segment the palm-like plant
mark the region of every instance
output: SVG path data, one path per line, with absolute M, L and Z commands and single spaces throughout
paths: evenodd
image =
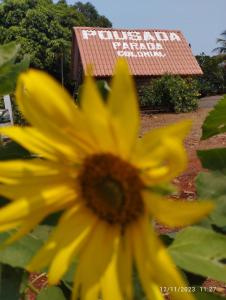
M 217 44 L 221 45 L 213 50 L 214 51 L 215 51 L 219 53 L 220 54 L 226 54 L 226 30 L 224 31 L 220 34 L 220 38 L 217 39 Z

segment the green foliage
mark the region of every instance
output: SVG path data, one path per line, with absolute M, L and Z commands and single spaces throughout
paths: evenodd
M 13 63 L 15 60 L 15 58 L 19 50 L 20 46 L 15 44 L 16 43 L 11 43 L 4 45 L 0 47 L 0 66 L 3 67 L 5 65 L 9 63 Z
M 9 265 L 13 267 L 25 268 L 28 263 L 40 247 L 42 246 L 43 242 L 34 235 L 30 234 L 27 235 L 13 244 L 4 248 L 0 249 L 0 263 L 8 264 Z M 12 236 L 13 232 L 5 232 L 0 234 L 0 244 L 3 245 L 3 242 L 8 238 Z
M 226 173 L 226 149 L 224 148 L 214 148 L 216 149 L 202 150 L 198 150 L 197 153 L 199 158 L 201 162 L 203 167 L 210 170 L 218 170 L 224 173 Z
M 11 300 L 16 299 L 14 300 L 20 299 L 21 293 L 21 282 L 23 281 L 24 271 L 21 269 L 17 268 L 13 268 L 7 265 L 0 265 L 0 279 L 1 277 L 0 284 L 0 299 L 9 300 Z
M 201 139 L 206 139 L 215 135 L 226 132 L 226 106 L 226 94 L 223 99 L 217 103 L 217 105 L 213 108 L 215 109 L 211 111 L 205 120 L 202 127 L 202 135 Z
M 83 4 L 79 2 L 74 5 L 69 5 L 64 1 L 60 1 L 55 3 L 51 0 L 3 0 L 0 4 L 0 44 L 6 43 L 10 41 L 15 41 L 21 45 L 20 56 L 20 60 L 26 53 L 30 54 L 31 62 L 31 66 L 35 68 L 42 69 L 46 71 L 55 77 L 69 88 L 72 83 L 70 79 L 71 43 L 71 30 L 73 26 L 112 26 L 106 17 L 99 15 L 94 6 L 89 3 Z
M 199 63 L 199 64 L 203 71 L 203 75 L 198 78 L 199 86 L 201 95 L 204 96 L 220 94 L 224 93 L 226 90 L 226 68 L 222 66 L 222 62 L 226 61 L 224 56 L 215 56 L 211 57 L 204 54 L 201 55 L 196 57 Z
M 226 54 L 226 30 L 225 30 L 220 34 L 220 38 L 217 39 L 217 43 L 220 45 L 212 51 L 215 51 L 221 54 Z
M 147 106 L 154 107 L 158 106 L 158 97 L 156 98 L 154 97 L 153 90 L 153 82 L 149 82 L 149 84 L 145 85 L 138 85 L 138 90 L 137 90 L 139 98 L 140 105 L 143 106 Z M 157 84 L 157 79 L 156 81 L 156 86 Z
M 203 168 L 210 170 L 208 173 L 201 173 L 197 176 L 196 181 L 196 187 L 198 196 L 203 199 L 212 199 L 215 203 L 215 209 L 206 219 L 202 221 L 199 225 L 207 228 L 213 229 L 218 232 L 225 233 L 226 231 L 226 184 L 225 186 L 226 178 L 226 148 L 215 148 L 217 149 L 202 150 L 196 151 L 201 161 Z M 206 139 L 215 135 L 226 132 L 226 95 L 214 108 L 209 114 L 205 120 L 202 129 L 202 139 Z
M 160 78 L 152 80 L 149 85 L 141 87 L 138 90 L 141 105 L 145 105 L 149 106 L 153 108 L 159 108 L 165 111 L 170 111 L 178 113 L 181 112 L 188 112 L 197 109 L 197 98 L 199 94 L 198 91 L 197 82 L 193 79 L 184 79 L 178 76 L 165 75 Z
M 226 179 L 226 175 L 218 171 L 219 172 L 205 173 L 201 173 L 197 176 L 196 181 L 196 185 L 198 196 L 203 199 L 213 199 L 215 203 L 215 207 L 214 211 L 210 214 L 206 220 L 205 224 L 209 224 L 210 226 L 215 225 L 219 227 L 225 227 L 226 225 L 226 184 L 225 186 Z
M 31 154 L 25 149 L 16 143 L 12 141 L 9 142 L 4 144 L 0 146 L 0 160 L 3 161 L 3 160 L 16 159 L 20 158 L 23 159 L 27 158 L 31 158 Z
M 225 186 L 226 178 L 226 148 L 217 148 L 215 149 L 203 150 L 199 150 L 197 153 L 201 161 L 203 168 L 210 170 L 212 172 L 206 173 L 200 173 L 197 177 L 196 181 L 196 185 L 198 196 L 204 199 L 210 198 L 214 200 L 216 206 L 214 211 L 210 215 L 205 222 L 205 226 L 216 226 L 223 231 L 226 225 L 226 184 Z M 206 139 L 215 135 L 226 132 L 226 95 L 214 108 L 209 114 L 205 120 L 202 127 L 202 139 Z
M 85 25 L 88 26 L 97 26 L 98 23 L 98 27 L 112 27 L 112 23 L 104 16 L 103 15 L 99 15 L 97 11 L 93 5 L 89 2 L 86 3 L 78 2 L 75 5 L 76 9 L 85 16 Z
M 27 121 L 26 120 L 23 115 L 19 109 L 15 99 L 14 95 L 11 95 L 11 103 L 13 112 L 13 116 L 14 124 L 17 125 L 23 126 L 24 125 L 28 125 Z
M 25 55 L 21 62 L 17 63 L 15 63 L 16 57 L 18 54 L 20 48 L 21 47 L 14 42 L 12 42 L 1 46 L 0 47 L 0 96 L 3 95 L 7 94 L 13 91 L 14 91 L 17 79 L 19 73 L 25 70 L 29 67 L 29 57 Z
M 48 287 L 42 290 L 38 296 L 37 295 L 37 300 L 48 300 L 52 299 L 57 300 L 66 300 L 62 291 L 59 287 L 54 287 L 54 286 L 52 287 Z
M 213 229 L 218 232 L 225 233 L 226 225 L 226 149 L 224 148 L 217 148 L 219 149 L 199 150 L 197 153 L 201 161 L 203 167 L 209 170 L 208 174 L 203 172 L 198 175 L 196 179 L 196 186 L 198 197 L 204 199 L 212 199 L 215 204 L 215 208 L 211 214 L 203 221 L 199 225 L 210 229 L 198 228 L 188 229 L 178 235 L 172 246 L 176 244 L 177 237 L 179 240 L 179 245 L 178 251 L 182 252 L 177 258 L 181 267 L 186 269 L 188 268 L 187 259 L 190 255 L 193 255 L 192 251 L 196 251 L 198 245 L 199 247 L 200 260 L 198 257 L 190 259 L 193 264 L 190 264 L 189 270 L 193 272 L 219 280 L 226 281 L 226 275 L 225 260 L 226 256 L 223 252 L 223 248 L 226 249 L 226 239 L 224 235 L 214 232 Z M 202 139 L 206 139 L 215 135 L 226 132 L 226 97 L 224 97 L 209 114 L 204 122 L 202 129 Z M 186 238 L 192 241 L 190 235 L 191 233 L 196 241 L 193 245 L 193 249 L 188 256 L 180 247 L 186 247 Z M 204 297 L 201 292 L 198 296 L 198 299 L 214 299 L 212 295 L 208 294 Z M 221 297 L 215 296 L 216 300 Z M 182 245 L 184 238 L 184 246 Z M 196 268 L 194 265 L 196 262 Z
M 226 258 L 226 241 L 225 236 L 207 229 L 196 227 L 190 227 L 185 229 L 178 233 L 174 241 L 168 249 L 174 260 L 179 267 L 193 273 L 212 278 L 218 280 L 226 281 L 226 269 L 224 265 L 221 260 Z

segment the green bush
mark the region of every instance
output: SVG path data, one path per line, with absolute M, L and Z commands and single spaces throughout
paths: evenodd
M 226 58 L 224 55 L 220 55 L 211 57 L 204 54 L 201 55 L 196 57 L 203 71 L 203 75 L 198 78 L 198 80 L 200 88 L 200 92 L 202 96 L 206 96 L 213 95 L 222 94 L 226 92 L 226 69 L 224 65 L 225 60 Z
M 147 106 L 153 108 L 179 113 L 180 112 L 188 112 L 196 110 L 198 106 L 197 99 L 199 95 L 198 88 L 198 84 L 196 80 L 191 78 L 184 79 L 179 76 L 165 75 L 160 78 L 154 79 L 150 81 L 150 84 L 138 88 L 138 93 L 140 101 L 141 106 Z

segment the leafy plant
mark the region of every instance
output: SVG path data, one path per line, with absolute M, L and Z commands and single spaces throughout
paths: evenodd
M 41 69 L 46 71 L 52 75 L 68 88 L 73 89 L 73 83 L 70 76 L 71 50 L 71 30 L 73 26 L 90 26 L 111 27 L 111 22 L 105 17 L 100 15 L 91 3 L 83 3 L 79 2 L 70 6 L 66 1 L 59 1 L 56 3 L 51 0 L 23 0 L 19 1 L 11 0 L 4 0 L 0 2 L 0 43 L 7 43 L 11 41 L 15 41 L 21 45 L 19 60 L 27 53 L 30 55 L 31 63 L 31 67 Z
M 197 109 L 197 99 L 199 95 L 198 90 L 197 82 L 193 79 L 189 78 L 188 79 L 184 79 L 178 76 L 165 75 L 160 78 L 151 80 L 149 85 L 141 87 L 138 90 L 141 105 L 145 105 L 149 106 L 153 108 L 159 108 L 165 111 L 170 111 L 178 113 L 181 112 L 188 112 Z
M 226 30 L 225 30 L 220 34 L 220 38 L 217 39 L 217 43 L 220 45 L 212 51 L 216 51 L 221 54 L 226 54 Z
M 59 287 L 49 287 L 47 288 L 42 290 L 38 296 L 37 295 L 37 300 L 46 300 L 50 299 L 59 300 L 66 300 L 62 291 Z
M 224 56 L 208 56 L 203 53 L 202 55 L 196 56 L 196 57 L 203 72 L 203 75 L 198 77 L 197 81 L 198 80 L 200 92 L 202 96 L 205 96 L 221 94 L 226 90 L 226 71 L 225 66 L 224 68 L 222 64 L 225 60 Z
M 188 271 L 218 280 L 226 281 L 226 269 L 221 261 L 224 258 L 226 258 L 226 238 L 220 234 L 204 228 L 194 227 L 189 228 L 185 229 L 178 233 L 174 241 L 168 248 L 174 260 L 179 267 Z
M 18 45 L 14 42 L 12 42 L 7 44 L 0 46 L 0 96 L 3 95 L 8 94 L 13 91 L 14 91 L 16 83 L 17 78 L 20 72 L 21 72 L 27 69 L 29 65 L 29 58 L 26 54 L 24 57 L 19 63 L 15 63 L 16 58 L 20 49 L 20 45 Z

